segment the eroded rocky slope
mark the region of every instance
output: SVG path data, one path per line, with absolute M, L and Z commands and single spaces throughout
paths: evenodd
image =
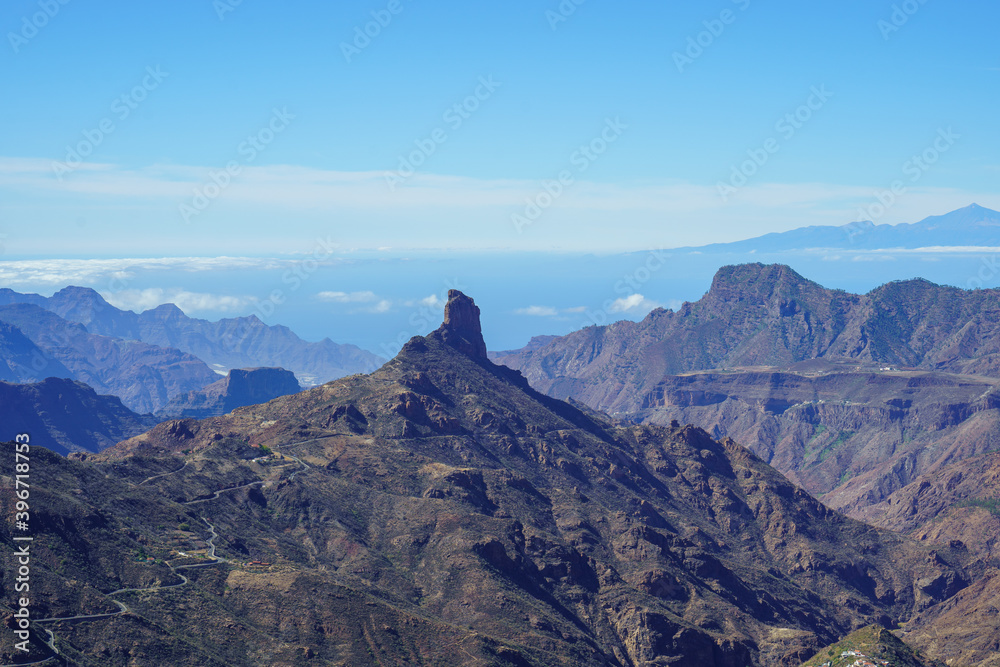
M 623 425 L 538 393 L 516 372 L 487 360 L 475 306 L 464 294 L 452 293 L 441 329 L 410 341 L 397 358 L 369 376 L 355 376 L 207 420 L 173 420 L 97 455 L 77 460 L 43 459 L 39 464 L 39 603 L 53 616 L 114 610 L 113 598 L 127 605 L 127 612 L 92 621 L 49 623 L 65 653 L 112 666 L 154 655 L 170 664 L 372 664 L 553 665 L 796 666 L 820 648 L 864 624 L 902 622 L 955 598 L 973 581 L 964 550 L 919 543 L 844 517 L 811 498 L 744 447 L 689 426 Z M 178 583 L 179 564 L 199 552 L 198 542 L 224 560 L 184 573 L 190 582 L 168 589 L 142 582 Z M 94 544 L 102 529 L 119 537 L 115 546 Z M 148 571 L 129 565 L 144 553 L 155 561 Z M 144 591 L 108 594 L 127 585 Z M 71 547 L 81 555 L 62 562 Z

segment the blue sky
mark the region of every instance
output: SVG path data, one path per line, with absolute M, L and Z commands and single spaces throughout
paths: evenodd
M 974 203 L 1000 210 L 1000 132 L 995 121 L 1000 61 L 995 33 L 1000 5 L 936 0 L 807 2 L 743 0 L 683 3 L 553 0 L 488 3 L 406 0 L 265 3 L 258 0 L 179 0 L 169 3 L 66 0 L 9 0 L 0 7 L 0 261 L 71 259 L 276 257 L 288 262 L 315 254 L 318 243 L 362 264 L 392 257 L 379 281 L 406 280 L 405 257 L 422 253 L 616 253 L 734 240 L 807 225 L 853 223 L 898 182 L 906 184 L 874 218 L 877 223 L 911 222 Z M 197 281 L 165 269 L 134 273 L 118 264 L 35 264 L 18 279 L 19 264 L 2 273 L 10 286 L 50 293 L 64 284 L 91 284 L 139 309 L 181 293 L 201 316 L 243 313 L 266 297 L 267 285 L 245 289 L 237 271 L 254 263 L 213 259 Z M 449 271 L 426 270 L 412 294 L 386 298 L 346 264 L 303 290 L 302 323 L 321 293 L 365 294 L 371 317 L 444 293 Z M 585 298 L 554 295 L 545 305 L 525 300 L 505 312 L 529 317 L 584 308 Z M 643 298 L 633 315 L 703 289 L 690 285 L 683 294 Z M 361 297 L 322 300 L 325 312 L 346 316 Z M 114 281 L 116 275 L 132 278 L 127 289 Z
M 334 3 L 188 0 L 158 3 L 16 0 L 0 8 L 3 143 L 0 147 L 0 225 L 8 254 L 26 257 L 303 252 L 317 235 L 333 233 L 344 248 L 427 247 L 608 251 L 692 245 L 816 223 L 847 224 L 947 127 L 958 137 L 878 222 L 911 221 L 976 201 L 996 209 L 1000 142 L 995 116 L 1000 60 L 994 34 L 1000 7 L 983 3 L 902 3 L 861 1 L 796 3 L 748 0 L 686 3 L 563 1 L 498 3 L 422 2 L 411 0 Z M 733 183 L 733 168 L 762 153 L 769 139 L 775 149 L 729 197 L 720 197 L 719 183 Z M 548 201 L 543 182 L 568 173 L 567 186 L 520 231 L 510 218 Z M 238 171 L 216 197 L 196 202 L 195 190 L 203 191 L 229 162 Z M 385 178 L 416 150 L 420 166 L 390 190 Z M 71 170 L 57 171 L 80 143 L 90 154 Z M 375 36 L 344 56 L 366 24 Z M 250 136 L 271 140 L 256 151 L 240 150 Z M 609 120 L 620 127 L 612 143 L 600 141 Z M 782 117 L 798 112 L 805 121 L 777 129 Z M 605 152 L 584 157 L 578 150 L 592 142 Z M 204 209 L 185 217 L 180 208 L 208 201 Z M 464 103 L 473 110 L 462 117 L 448 111 Z M 266 134 L 277 112 L 282 131 Z

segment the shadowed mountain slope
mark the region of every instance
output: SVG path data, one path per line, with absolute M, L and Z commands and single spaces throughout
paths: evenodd
M 149 415 L 139 415 L 127 409 L 117 397 L 97 395 L 93 389 L 83 383 L 65 379 L 51 377 L 35 384 L 11 384 L 0 381 L 0 441 L 13 440 L 17 433 L 30 433 L 32 443 L 62 454 L 78 451 L 97 452 L 125 439 L 140 434 L 158 422 Z
M 17 383 L 24 382 L 35 382 L 48 377 L 72 377 L 72 373 L 62 364 L 48 356 L 16 327 L 4 321 L 0 321 L 0 381 Z

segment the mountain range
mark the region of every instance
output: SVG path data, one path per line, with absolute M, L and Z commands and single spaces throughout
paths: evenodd
M 334 343 L 328 338 L 316 343 L 302 340 L 286 327 L 279 325 L 267 325 L 255 316 L 222 319 L 216 322 L 188 317 L 174 304 L 164 304 L 141 313 L 118 309 L 110 304 L 95 290 L 82 287 L 66 287 L 48 298 L 33 294 L 21 294 L 8 289 L 0 289 L 0 304 L 27 303 L 42 307 L 69 321 L 83 325 L 89 333 L 120 339 L 137 341 L 166 348 L 174 348 L 203 360 L 217 371 L 224 372 L 234 368 L 263 367 L 281 367 L 292 371 L 303 385 L 312 386 L 349 374 L 373 370 L 385 360 L 354 345 Z
M 439 330 L 413 338 L 389 364 L 353 346 L 308 342 L 253 317 L 209 322 L 188 317 L 170 303 L 139 314 L 114 308 L 94 290 L 70 287 L 48 298 L 0 289 L 0 416 L 7 430 L 33 434 L 33 659 L 65 664 L 351 664 L 836 666 L 895 664 L 917 667 L 1000 667 L 1000 551 L 1000 290 L 959 290 L 918 279 L 887 283 L 863 295 L 825 288 L 782 265 L 723 266 L 702 299 L 643 319 L 532 339 L 524 349 L 488 354 L 476 304 L 453 289 Z M 996 244 L 1000 215 L 975 205 L 893 230 L 867 223 L 803 230 L 717 246 L 719 252 L 819 247 L 894 248 Z M 295 366 L 307 387 L 331 371 L 338 379 L 304 391 L 294 373 L 279 367 L 236 368 L 279 358 Z M 3 559 L 13 559 L 10 526 L 4 526 Z M 5 663 L 16 658 L 8 635 L 0 640 Z M 7 626 L 17 602 L 3 586 Z M 369 375 L 343 373 L 351 365 L 368 365 Z M 11 478 L 0 493 L 13 503 Z
M 783 265 L 746 264 L 719 268 L 708 293 L 695 303 L 684 302 L 675 312 L 657 307 L 638 323 L 624 320 L 605 326 L 593 326 L 549 340 L 544 344 L 493 356 L 521 370 L 537 386 L 560 397 L 570 395 L 613 412 L 649 391 L 663 375 L 724 367 L 784 366 L 816 359 L 851 362 L 873 367 L 889 365 L 987 375 L 1000 373 L 1000 290 L 963 290 L 918 279 L 890 282 L 862 296 L 824 288 Z
M 170 420 L 98 454 L 59 458 L 39 448 L 32 457 L 33 546 L 34 660 L 58 651 L 66 660 L 87 664 L 241 665 L 245 664 L 648 665 L 743 667 L 757 665 L 794 667 L 854 629 L 873 623 L 905 626 L 921 649 L 963 641 L 970 649 L 987 650 L 990 639 L 972 620 L 956 621 L 948 605 L 981 581 L 979 561 L 959 544 L 930 544 L 866 525 L 826 508 L 744 447 L 691 426 L 620 424 L 601 414 L 540 394 L 517 372 L 488 360 L 476 305 L 462 293 L 451 291 L 441 328 L 410 340 L 397 357 L 370 375 L 357 375 L 204 420 Z M 9 521 L 0 548 L 10 558 Z M 0 639 L 8 659 L 12 632 Z
M 942 215 L 930 216 L 916 223 L 878 224 L 866 219 L 838 226 L 808 226 L 784 232 L 778 232 L 738 241 L 675 249 L 682 251 L 697 251 L 707 253 L 741 253 L 752 252 L 771 253 L 820 248 L 853 250 L 908 249 L 937 247 L 976 246 L 991 248 L 1000 247 L 1000 213 L 975 204 Z
M 0 289 L 0 348 L 4 353 L 0 379 L 16 382 L 35 382 L 50 376 L 71 378 L 87 383 L 100 393 L 118 395 L 131 410 L 144 414 L 164 410 L 168 403 L 182 394 L 203 389 L 228 369 L 267 366 L 287 368 L 308 386 L 353 373 L 374 370 L 383 360 L 353 345 L 339 345 L 327 339 L 317 343 L 303 341 L 285 327 L 266 325 L 254 316 L 210 322 L 188 317 L 171 303 L 138 314 L 113 307 L 94 290 L 70 286 L 49 297 Z
M 956 461 L 1000 447 L 1000 400 L 995 381 L 1000 343 L 1000 290 L 967 291 L 916 280 L 888 283 L 863 296 L 823 288 L 782 265 L 753 264 L 720 268 L 708 293 L 696 303 L 684 303 L 675 313 L 658 308 L 640 322 L 621 321 L 605 327 L 591 327 L 520 350 L 492 355 L 494 359 L 524 373 L 534 387 L 558 398 L 573 398 L 612 415 L 646 423 L 693 422 L 717 436 L 736 439 L 831 506 L 859 517 L 866 506 L 880 502 L 918 477 Z
M 203 387 L 219 377 L 201 360 L 180 350 L 89 333 L 83 325 L 66 320 L 54 313 L 36 305 L 24 303 L 0 306 L 0 320 L 16 328 L 42 351 L 41 363 L 33 367 L 28 378 L 57 376 L 67 369 L 72 379 L 84 382 L 100 393 L 117 395 L 131 409 L 140 413 L 149 413 L 164 406 L 174 395 Z

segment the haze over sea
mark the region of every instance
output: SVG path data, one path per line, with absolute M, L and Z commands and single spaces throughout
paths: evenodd
M 411 336 L 427 334 L 439 324 L 448 289 L 457 288 L 474 295 L 483 308 L 483 327 L 491 350 L 520 348 L 535 334 L 563 334 L 586 326 L 624 319 L 639 320 L 655 307 L 674 309 L 683 302 L 698 300 L 708 289 L 719 266 L 742 262 L 783 263 L 824 286 L 862 293 L 891 280 L 919 277 L 963 288 L 1000 287 L 999 249 L 969 248 L 964 249 L 872 251 L 828 250 L 765 252 L 646 251 L 610 255 L 528 252 L 411 252 L 406 254 L 366 252 L 332 255 L 314 262 L 311 257 L 156 260 L 25 260 L 0 264 L 0 277 L 6 287 L 48 295 L 68 284 L 91 286 L 116 306 L 139 311 L 172 301 L 192 316 L 211 320 L 254 314 L 268 324 L 284 324 L 308 341 L 329 337 L 336 342 L 352 343 L 387 358 Z

